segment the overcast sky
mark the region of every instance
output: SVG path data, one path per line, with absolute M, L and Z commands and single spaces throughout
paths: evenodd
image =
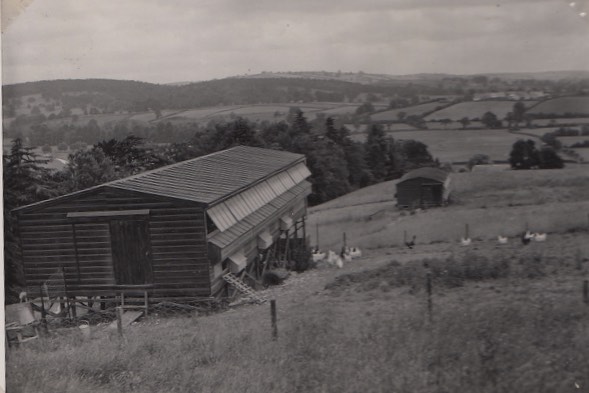
M 107 78 L 136 80 L 159 83 L 206 80 L 263 71 L 331 71 L 403 74 L 428 72 L 461 74 L 563 70 L 589 70 L 589 16 L 584 16 L 589 0 L 572 2 L 558 0 L 199 0 L 34 0 L 2 33 L 3 78 L 4 84 L 28 81 L 69 78 Z

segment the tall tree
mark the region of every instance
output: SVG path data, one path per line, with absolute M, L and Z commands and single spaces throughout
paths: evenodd
M 403 172 L 406 172 L 418 168 L 423 167 L 436 166 L 436 163 L 431 154 L 429 153 L 427 145 L 419 141 L 413 140 L 406 140 L 397 143 L 397 149 L 402 158 Z
M 493 112 L 488 111 L 482 116 L 481 121 L 484 125 L 490 128 L 497 128 L 501 126 L 501 122 Z
M 535 146 L 534 141 L 530 140 L 518 140 L 513 144 L 512 149 L 510 153 L 509 161 L 512 169 L 530 169 L 539 166 L 539 154 Z
M 71 192 L 84 189 L 111 181 L 118 178 L 117 174 L 116 165 L 104 153 L 102 149 L 93 149 L 89 150 L 81 150 L 74 153 L 69 156 L 69 162 L 65 169 L 67 180 L 66 191 Z
M 150 149 L 144 148 L 144 139 L 131 135 L 120 141 L 115 139 L 100 142 L 93 146 L 93 150 L 101 150 L 104 154 L 114 165 L 119 177 L 130 175 L 152 169 L 171 163 L 169 160 Z
M 373 125 L 369 128 L 365 145 L 366 162 L 368 167 L 371 172 L 374 179 L 377 182 L 383 181 L 386 177 L 388 172 L 387 168 L 388 152 L 388 145 L 383 127 L 379 125 Z
M 307 162 L 312 175 L 310 179 L 312 186 L 312 193 L 309 197 L 309 203 L 312 205 L 318 204 L 343 195 L 351 190 L 348 179 L 349 175 L 343 149 L 330 140 L 319 140 L 314 143 L 312 148 L 306 153 L 307 157 Z
M 516 126 L 519 126 L 519 123 L 525 120 L 525 114 L 526 108 L 524 103 L 520 101 L 517 101 L 513 106 L 513 111 L 512 109 L 513 116 L 513 120 L 516 124 Z
M 16 233 L 16 218 L 10 211 L 17 207 L 49 198 L 57 195 L 56 185 L 52 183 L 49 171 L 41 167 L 43 161 L 38 159 L 31 149 L 24 147 L 21 139 L 17 138 L 12 143 L 10 154 L 3 156 L 3 199 L 4 231 L 5 287 L 6 301 L 9 303 L 17 300 L 16 295 L 23 284 L 22 270 L 18 260 L 19 248 Z

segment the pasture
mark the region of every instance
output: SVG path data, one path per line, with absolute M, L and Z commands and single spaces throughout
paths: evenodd
M 510 133 L 506 130 L 496 129 L 483 129 L 469 130 L 455 129 L 453 130 L 423 130 L 391 132 L 386 134 L 397 140 L 407 140 L 412 139 L 425 143 L 428 147 L 429 152 L 436 158 L 442 162 L 461 163 L 467 162 L 474 154 L 487 154 L 492 160 L 503 161 L 507 160 L 514 142 L 525 137 Z M 366 134 L 354 134 L 351 136 L 353 140 L 363 142 L 366 138 Z
M 292 275 L 284 284 L 264 290 L 260 293 L 277 301 L 278 339 L 272 341 L 269 305 L 245 305 L 207 316 L 164 317 L 155 313 L 126 328 L 124 341 L 113 334 L 95 334 L 85 341 L 78 329 L 59 332 L 7 352 L 7 387 L 10 392 L 78 393 L 129 392 L 324 392 L 393 391 L 425 393 L 445 392 L 557 392 L 580 391 L 589 386 L 589 358 L 585 350 L 588 346 L 589 304 L 583 304 L 582 280 L 589 277 L 589 246 L 587 242 L 589 202 L 589 176 L 583 167 L 560 170 L 454 174 L 455 203 L 448 207 L 401 215 L 394 207 L 394 181 L 363 189 L 309 210 L 308 233 L 313 245 L 315 223 L 320 225 L 321 248 L 339 250 L 342 232 L 346 230 L 349 245 L 361 246 L 365 256 L 345 264 L 341 270 L 320 263 L 316 269 Z M 517 236 L 527 223 L 532 230 L 549 232 L 547 242 L 522 245 Z M 464 247 L 458 244 L 465 223 L 470 223 L 471 247 Z M 414 250 L 403 245 L 403 231 L 418 235 Z M 498 233 L 511 237 L 508 244 L 498 245 L 495 239 Z M 426 273 L 432 278 L 432 295 L 428 303 Z
M 196 109 L 189 110 L 175 113 L 169 116 L 162 118 L 161 121 L 181 122 L 188 121 L 204 124 L 208 123 L 211 119 L 224 120 L 229 120 L 237 116 L 256 122 L 266 121 L 275 122 L 285 120 L 291 108 L 296 107 L 303 111 L 305 115 L 308 119 L 312 119 L 316 114 L 334 115 L 350 113 L 354 113 L 358 105 L 354 104 L 349 105 L 347 104 L 322 102 L 302 104 L 297 103 L 287 104 L 270 104 L 248 105 L 240 105 L 220 106 Z
M 583 160 L 585 162 L 589 162 L 589 149 L 585 148 L 575 148 L 577 149 L 573 149 Z
M 83 126 L 87 124 L 92 120 L 96 121 L 99 127 L 103 128 L 108 127 L 112 127 L 117 123 L 122 122 L 128 120 L 132 115 L 127 113 L 119 114 L 114 114 L 83 115 L 79 116 L 75 119 L 72 117 L 49 120 L 48 119 L 45 123 L 48 127 L 53 129 L 61 127 L 72 124 L 78 126 Z
M 336 249 L 341 247 L 342 232 L 346 232 L 351 244 L 359 244 L 364 247 L 375 248 L 403 245 L 404 232 L 417 236 L 418 242 L 427 243 L 437 242 L 456 243 L 464 233 L 466 224 L 468 224 L 471 237 L 483 240 L 495 239 L 498 235 L 507 236 L 516 236 L 528 227 L 539 232 L 564 232 L 588 227 L 589 223 L 589 174 L 583 165 L 559 170 L 509 171 L 481 173 L 452 173 L 452 202 L 449 207 L 419 211 L 413 215 L 395 208 L 395 181 L 378 184 L 346 195 L 342 201 L 338 199 L 309 209 L 309 235 L 313 245 L 316 240 L 316 228 L 319 228 L 319 243 L 322 248 L 329 247 Z
M 588 141 L 589 141 L 589 135 L 585 135 L 587 136 L 559 136 L 558 139 L 563 145 L 564 146 L 570 146 L 573 144 L 578 143 L 582 143 Z
M 470 101 L 468 102 L 461 102 L 432 113 L 425 117 L 425 121 L 430 121 L 435 120 L 448 119 L 457 121 L 465 117 L 470 119 L 481 118 L 487 112 L 493 112 L 499 119 L 503 119 L 507 113 L 512 111 L 515 103 L 514 101 Z M 535 101 L 523 101 L 524 105 L 528 108 L 535 104 Z
M 589 118 L 580 118 L 577 117 L 573 118 L 567 118 L 545 119 L 534 119 L 532 122 L 533 125 L 544 127 L 548 127 L 558 125 L 577 126 L 581 126 L 589 124 Z
M 545 101 L 542 102 L 530 109 L 527 113 L 535 115 L 539 115 L 543 114 L 546 115 L 550 114 L 562 116 L 566 114 L 570 114 L 589 115 L 589 96 L 579 96 L 577 97 L 561 97 Z
M 384 121 L 399 121 L 398 114 L 402 112 L 407 116 L 417 115 L 420 116 L 424 114 L 435 110 L 436 108 L 445 106 L 446 104 L 438 102 L 431 102 L 413 106 L 388 110 L 381 112 L 375 113 L 371 115 L 371 120 L 375 122 Z

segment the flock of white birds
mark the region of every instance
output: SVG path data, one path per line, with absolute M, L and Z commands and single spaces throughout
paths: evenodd
M 533 241 L 536 242 L 545 242 L 547 239 L 547 233 L 533 233 L 528 230 L 521 235 L 520 239 L 523 244 L 526 245 Z M 460 240 L 460 244 L 463 246 L 470 246 L 473 240 L 468 237 L 462 237 Z M 500 244 L 506 244 L 509 242 L 509 238 L 498 234 L 497 241 Z
M 331 250 L 326 253 L 317 248 L 312 249 L 312 260 L 316 263 L 324 261 L 329 265 L 341 268 L 345 265 L 344 264 L 362 256 L 362 252 L 360 248 L 356 247 L 343 247 L 341 253 L 338 254 Z M 522 244 L 526 245 L 533 241 L 536 242 L 545 242 L 547 239 L 547 233 L 533 233 L 528 230 L 520 236 Z M 469 246 L 474 243 L 471 238 L 467 237 L 462 237 L 459 243 L 463 246 Z M 497 239 L 498 244 L 508 244 L 509 238 L 498 234 Z M 405 241 L 405 245 L 412 250 L 415 245 L 416 236 L 414 236 L 410 242 Z
M 326 253 L 317 248 L 313 249 L 312 254 L 312 258 L 313 262 L 318 262 L 325 261 L 329 265 L 337 267 L 342 268 L 345 262 L 347 263 L 352 261 L 354 259 L 362 257 L 362 252 L 360 248 L 356 247 L 343 247 L 341 252 L 338 256 L 334 251 L 330 250 Z

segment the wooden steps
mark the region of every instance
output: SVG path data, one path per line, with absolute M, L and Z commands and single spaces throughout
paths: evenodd
M 231 273 L 226 273 L 228 274 L 223 275 L 223 279 L 247 297 L 260 305 L 268 300 L 264 297 L 256 294 L 254 290 L 237 277 Z

